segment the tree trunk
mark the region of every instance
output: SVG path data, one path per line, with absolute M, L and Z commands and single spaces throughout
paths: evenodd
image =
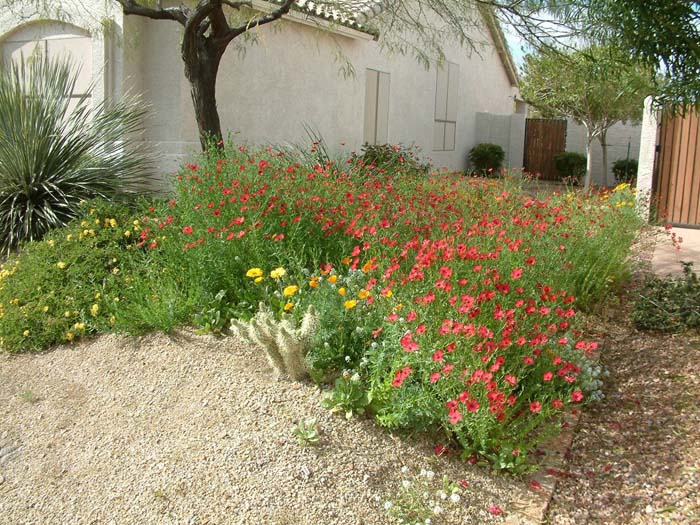
M 602 151 L 602 162 L 604 177 L 604 181 L 606 186 L 610 186 L 608 179 L 608 173 L 607 150 L 607 142 L 606 138 L 607 130 L 603 130 L 599 136 L 599 140 L 601 145 Z
M 590 188 L 591 181 L 592 163 L 592 142 L 594 138 L 590 130 L 587 133 L 586 155 L 587 159 L 586 172 L 584 180 L 584 189 L 587 190 Z
M 223 139 L 216 99 L 216 81 L 222 53 L 203 42 L 199 42 L 195 50 L 183 48 L 182 56 L 185 63 L 185 75 L 190 84 L 192 98 L 202 151 L 205 151 L 208 145 L 212 142 L 218 146 L 223 145 Z

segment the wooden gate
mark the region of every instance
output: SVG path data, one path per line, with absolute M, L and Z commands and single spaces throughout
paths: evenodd
M 541 180 L 560 180 L 554 164 L 554 156 L 564 151 L 566 146 L 566 137 L 567 121 L 559 119 L 527 119 L 525 130 L 524 161 L 524 166 L 527 173 L 540 174 Z
M 667 214 L 664 221 L 679 225 L 700 225 L 700 117 L 694 112 L 682 117 L 669 118 L 662 116 L 661 121 L 656 167 L 653 183 L 653 188 L 659 211 Z

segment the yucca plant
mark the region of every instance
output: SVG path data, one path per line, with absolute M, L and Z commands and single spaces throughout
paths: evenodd
M 68 59 L 54 60 L 33 58 L 26 62 L 7 64 L 0 74 L 0 251 L 7 253 L 25 241 L 40 239 L 50 229 L 64 225 L 78 214 L 79 202 L 96 197 L 112 200 L 142 192 L 147 188 L 149 181 L 147 157 L 133 137 L 141 128 L 145 111 L 137 106 L 137 100 L 123 100 L 109 105 L 102 103 L 93 108 L 89 97 L 79 98 L 72 109 L 70 95 L 74 93 L 79 71 Z

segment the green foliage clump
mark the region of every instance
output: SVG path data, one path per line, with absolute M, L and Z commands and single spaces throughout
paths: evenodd
M 643 330 L 671 333 L 681 332 L 689 329 L 700 328 L 700 280 L 697 275 L 692 269 L 692 263 L 683 263 L 683 274 L 679 277 L 669 277 L 665 278 L 653 277 L 647 281 L 636 302 L 632 316 L 633 321 L 636 327 Z
M 562 181 L 574 184 L 578 184 L 586 173 L 587 160 L 585 155 L 577 152 L 563 152 L 555 155 L 554 158 L 555 167 Z
M 351 160 L 357 165 L 367 169 L 370 173 L 393 175 L 399 174 L 418 175 L 424 175 L 428 174 L 431 168 L 430 164 L 420 160 L 418 146 L 412 146 L 408 147 L 401 145 L 379 144 L 375 145 L 363 144 L 360 155 L 353 153 Z
M 505 153 L 503 149 L 500 145 L 488 143 L 481 143 L 473 147 L 469 153 L 469 160 L 473 166 L 474 170 L 482 174 L 497 176 L 501 168 L 505 157 Z
M 618 183 L 631 183 L 636 180 L 638 168 L 638 161 L 635 159 L 620 159 L 615 161 L 612 168 L 613 173 Z
M 78 74 L 70 62 L 35 59 L 27 65 L 14 64 L 0 72 L 0 249 L 8 253 L 22 242 L 40 239 L 50 230 L 66 224 L 78 215 L 80 201 L 98 197 L 109 200 L 141 192 L 148 181 L 146 157 L 129 137 L 140 130 L 144 112 L 129 101 L 121 101 L 107 105 L 103 102 L 93 109 L 89 97 L 78 98 L 75 107 L 70 108 L 76 99 L 66 96 L 74 93 Z

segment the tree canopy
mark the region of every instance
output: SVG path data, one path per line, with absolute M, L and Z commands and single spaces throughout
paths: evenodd
M 652 93 L 652 73 L 648 67 L 630 60 L 625 61 L 619 49 L 615 47 L 594 45 L 578 50 L 572 51 L 543 48 L 537 53 L 526 56 L 521 83 L 521 94 L 526 101 L 536 108 L 546 117 L 569 117 L 587 128 L 589 160 L 585 184 L 587 188 L 590 183 L 590 144 L 595 137 L 599 140 L 603 149 L 604 174 L 607 179 L 606 132 L 616 122 L 641 119 L 644 98 Z

